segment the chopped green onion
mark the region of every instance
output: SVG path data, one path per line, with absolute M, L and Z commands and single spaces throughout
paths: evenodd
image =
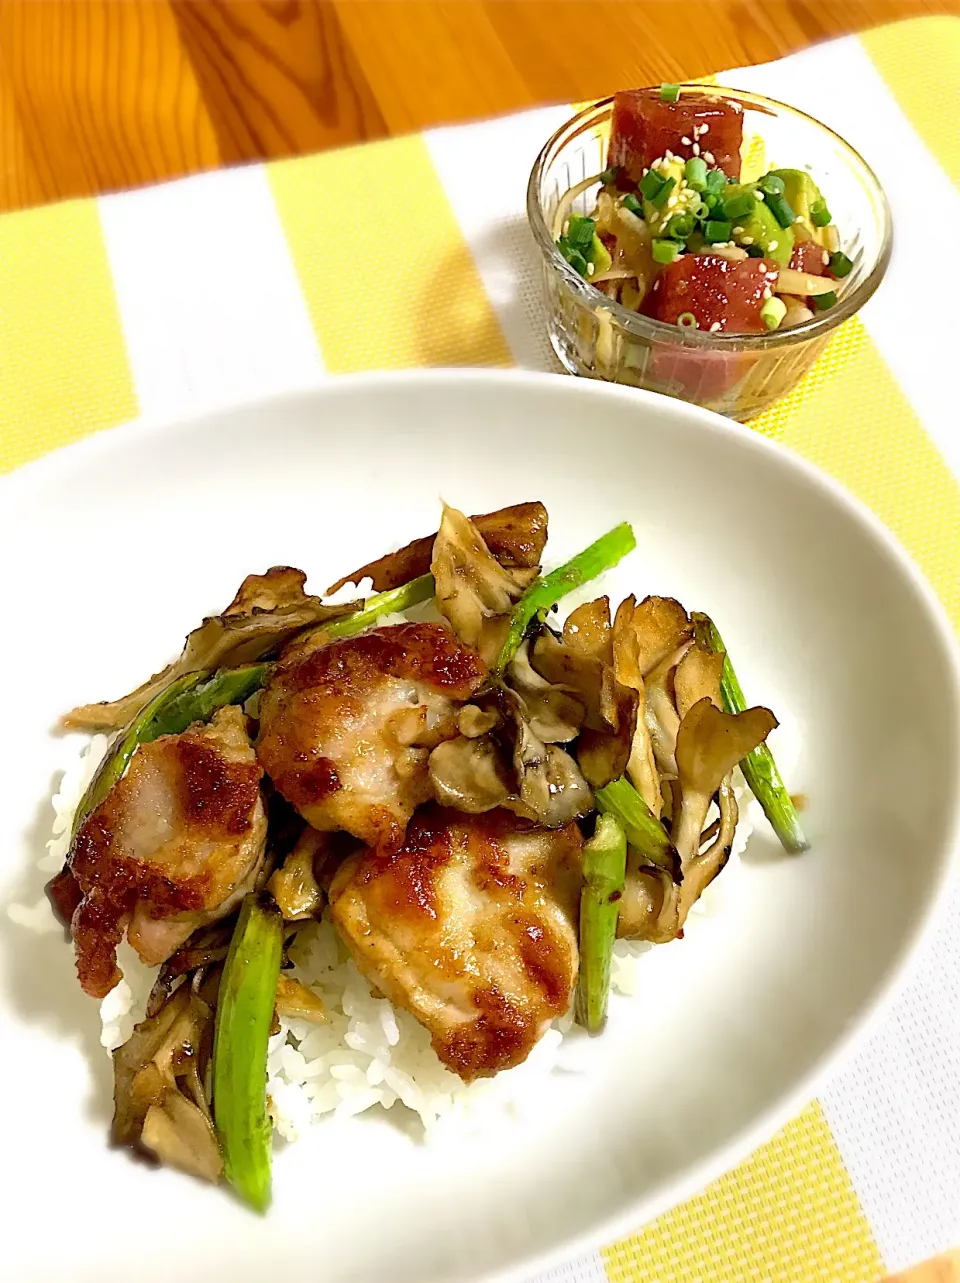
M 600 183 L 604 186 L 614 184 L 618 179 L 621 172 L 621 166 L 611 166 L 602 171 L 599 177 Z
M 729 198 L 721 199 L 721 206 L 724 219 L 732 221 L 749 216 L 753 211 L 756 205 L 756 198 L 749 192 L 745 191 Z
M 272 1135 L 266 1107 L 267 1055 L 283 946 L 283 919 L 271 896 L 250 894 L 244 898 L 223 969 L 218 995 L 213 1044 L 213 1110 L 217 1135 L 223 1152 L 225 1175 L 241 1197 L 259 1212 L 267 1211 L 271 1195 L 271 1157 Z
M 727 181 L 726 175 L 722 170 L 714 168 L 707 172 L 705 182 L 705 190 L 712 195 L 719 195 L 723 190 L 726 185 Z
M 565 564 L 545 575 L 537 578 L 526 590 L 512 610 L 507 635 L 492 670 L 492 676 L 499 677 L 513 659 L 532 620 L 542 610 L 548 610 L 567 594 L 615 566 L 636 547 L 636 539 L 630 523 L 622 522 Z
M 824 227 L 828 225 L 832 222 L 832 217 L 825 201 L 821 198 L 813 201 L 810 207 L 810 219 L 814 226 L 819 227 Z
M 575 271 L 583 277 L 588 276 L 588 265 L 587 261 L 582 254 L 568 245 L 562 239 L 556 243 L 561 254 Z
M 786 313 L 786 305 L 779 297 L 773 296 L 765 301 L 760 311 L 761 319 L 768 330 L 774 330 L 779 327 Z
M 676 180 L 672 177 L 668 177 L 664 181 L 661 187 L 651 199 L 651 203 L 658 208 L 662 207 L 673 189 L 676 185 Z
M 707 166 L 702 157 L 697 156 L 687 160 L 684 167 L 684 177 L 687 185 L 692 191 L 701 192 L 706 188 L 707 172 Z
M 587 259 L 562 236 L 556 243 L 559 252 L 575 271 L 583 277 L 587 276 Z
M 670 83 L 663 83 L 660 87 L 659 94 L 661 101 L 672 103 L 677 103 L 680 93 L 679 85 Z
M 675 261 L 680 253 L 680 249 L 676 241 L 668 239 L 656 239 L 652 240 L 652 256 L 655 262 L 666 265 Z
M 677 325 L 682 328 L 698 328 L 698 322 L 695 316 L 692 312 L 687 311 L 680 314 L 677 319 Z
M 627 193 L 622 199 L 621 203 L 624 208 L 639 217 L 642 217 L 643 211 L 641 201 L 632 193 Z
M 666 235 L 674 239 L 684 241 L 695 231 L 695 219 L 689 214 L 673 215 L 668 222 Z
M 810 297 L 814 307 L 818 310 L 826 310 L 837 303 L 837 296 L 835 292 L 831 291 Z
M 766 195 L 776 196 L 785 194 L 785 184 L 783 179 L 774 173 L 769 173 L 758 179 L 757 188 Z
M 781 228 L 791 228 L 796 220 L 795 212 L 783 196 L 774 194 L 766 194 L 765 198 L 767 206 L 773 214 Z
M 830 255 L 829 264 L 829 268 L 832 275 L 838 279 L 842 279 L 849 275 L 853 268 L 853 261 L 841 251 L 837 251 Z
M 708 219 L 704 226 L 704 238 L 707 243 L 723 243 L 730 240 L 732 232 L 732 225 L 729 221 L 713 219 Z
M 665 185 L 667 181 L 655 170 L 649 169 L 638 184 L 638 188 L 642 196 L 646 199 L 652 201 Z
M 569 244 L 574 248 L 582 252 L 590 247 L 596 230 L 596 224 L 593 219 L 577 214 L 571 214 L 568 223 L 566 238 Z

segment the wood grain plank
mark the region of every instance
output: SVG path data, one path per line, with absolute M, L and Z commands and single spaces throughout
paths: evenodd
M 544 103 L 595 97 L 621 86 L 694 76 L 723 67 L 770 59 L 830 36 L 924 13 L 960 11 L 960 0 L 686 0 L 451 0 L 0 0 L 0 210 L 142 184 L 227 163 L 289 155 Z
M 912 1267 L 903 1272 L 888 1276 L 882 1283 L 960 1283 L 960 1250 L 953 1250 L 949 1252 Z
M 337 0 L 335 9 L 393 134 L 414 131 L 433 125 L 478 118 L 533 105 L 538 100 L 527 75 L 520 72 L 507 48 L 494 12 L 499 6 L 464 0 L 451 3 L 434 0 L 362 0 Z M 546 11 L 541 4 L 533 5 L 544 18 Z
M 104 0 L 76 3 L 5 0 L 0 7 L 0 57 L 7 110 L 0 119 L 0 148 L 19 147 L 31 160 L 23 176 L 8 175 L 0 192 L 4 208 L 26 203 L 23 193 L 49 200 L 95 193 L 162 179 L 217 165 L 222 160 L 216 137 L 169 5 L 159 0 L 150 3 Z
M 318 0 L 290 0 L 259 2 L 252 0 L 171 0 L 185 50 L 204 89 L 205 102 L 216 129 L 223 159 L 232 162 L 297 154 L 386 135 L 387 126 L 350 43 L 345 39 L 335 8 Z

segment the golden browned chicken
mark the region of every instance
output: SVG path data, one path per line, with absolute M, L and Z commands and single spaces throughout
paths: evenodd
M 581 835 L 576 824 L 548 832 L 502 809 L 475 816 L 430 805 L 413 817 L 403 847 L 392 855 L 370 850 L 349 858 L 334 877 L 330 890 L 332 917 L 362 973 L 395 1003 L 411 1012 L 431 1033 L 438 1057 L 464 1080 L 491 1075 L 523 1061 L 551 1021 L 567 1010 L 576 980 L 578 961 L 576 914 L 580 888 Z
M 327 831 L 342 829 L 386 851 L 401 845 L 407 822 L 417 806 L 432 796 L 427 764 L 430 749 L 456 734 L 457 702 L 468 698 L 485 677 L 486 669 L 477 654 L 461 645 L 443 625 L 430 623 L 409 623 L 383 628 L 306 651 L 300 642 L 278 665 L 261 696 L 258 757 L 279 791 L 315 829 Z
M 267 823 L 260 790 L 261 770 L 247 735 L 243 711 L 233 706 L 218 711 L 209 725 L 195 725 L 182 734 L 161 737 L 136 749 L 127 772 L 83 824 L 69 855 L 69 865 L 82 897 L 71 918 L 80 983 L 91 996 L 103 997 L 120 979 L 115 952 L 124 932 L 145 963 L 155 965 L 169 957 L 197 927 L 226 915 L 252 886 L 263 860 Z

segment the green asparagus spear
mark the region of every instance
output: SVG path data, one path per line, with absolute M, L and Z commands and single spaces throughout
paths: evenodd
M 583 850 L 583 866 L 584 884 L 581 892 L 579 934 L 580 958 L 576 1008 L 577 1021 L 592 1034 L 600 1033 L 605 1025 L 610 981 L 611 963 L 621 899 L 624 890 L 626 869 L 626 839 L 622 828 L 613 815 L 602 812 L 597 818 L 594 835 L 585 844 Z
M 766 744 L 760 744 L 739 763 L 745 779 L 785 850 L 791 853 L 799 853 L 809 848 L 793 801 L 784 784 L 772 753 Z M 740 713 L 747 707 L 746 700 L 722 639 L 712 620 L 705 614 L 693 614 L 695 638 L 710 651 L 725 653 L 721 681 L 721 695 L 725 712 Z
M 326 625 L 321 625 L 319 630 L 326 639 L 337 640 L 354 636 L 374 624 L 381 616 L 395 612 L 402 612 L 433 597 L 435 592 L 435 583 L 432 574 L 426 574 L 394 589 L 373 595 L 366 600 L 361 608 L 352 614 Z
M 146 705 L 114 743 L 84 795 L 74 817 L 73 834 L 77 833 L 88 815 L 94 810 L 124 773 L 137 747 L 167 734 L 179 734 L 194 722 L 207 719 L 219 708 L 232 704 L 241 704 L 263 685 L 267 671 L 266 664 L 255 664 L 214 674 L 204 671 L 184 675 L 174 680 Z
M 620 560 L 636 547 L 636 540 L 631 526 L 625 521 L 610 531 L 565 564 L 544 576 L 538 577 L 527 589 L 512 611 L 508 633 L 494 667 L 494 676 L 501 676 L 516 653 L 531 622 L 538 612 L 550 609 L 564 596 L 618 564 Z
M 675 883 L 680 884 L 682 873 L 679 856 L 663 825 L 653 814 L 640 794 L 624 776 L 595 791 L 595 799 L 599 812 L 614 816 L 625 833 L 628 843 L 653 863 L 671 874 Z
M 225 1175 L 239 1195 L 257 1211 L 265 1212 L 271 1199 L 271 1131 L 266 1109 L 266 1063 L 282 954 L 283 920 L 270 896 L 249 894 L 243 902 L 223 970 L 218 994 L 213 1051 L 213 1108 L 216 1130 L 223 1154 Z

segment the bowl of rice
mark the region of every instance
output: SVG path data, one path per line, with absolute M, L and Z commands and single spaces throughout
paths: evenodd
M 516 372 L 444 371 L 344 378 L 268 402 L 100 433 L 0 480 L 0 557 L 10 598 L 26 604 L 41 590 L 56 604 L 57 627 L 6 635 L 8 741 L 0 887 L 0 1078 L 11 1101 L 5 1145 L 19 1178 L 8 1186 L 3 1275 L 102 1283 L 206 1279 L 261 1280 L 287 1242 L 330 1282 L 450 1283 L 527 1277 L 655 1217 L 739 1161 L 796 1112 L 889 1002 L 931 919 L 950 871 L 958 830 L 960 679 L 952 632 L 919 573 L 879 523 L 830 479 L 776 444 L 702 408 L 614 384 Z M 638 549 L 632 569 L 612 569 L 589 594 L 675 593 L 720 619 L 745 689 L 777 711 L 776 760 L 804 802 L 809 852 L 788 857 L 737 782 L 744 816 L 728 866 L 671 944 L 617 943 L 606 1031 L 593 1039 L 564 1014 L 518 1067 L 467 1085 L 439 1061 L 422 1026 L 364 982 L 328 919 L 304 929 L 290 955 L 294 973 L 324 1001 L 326 1024 L 284 1020 L 269 1042 L 266 1091 L 274 1139 L 274 1203 L 265 1218 L 184 1174 L 139 1163 L 104 1142 L 111 1109 L 110 1055 L 140 1017 L 152 975 L 121 950 L 122 981 L 100 1005 L 78 991 L 71 951 L 42 891 L 62 861 L 76 808 L 107 741 L 55 731 L 59 714 L 88 692 L 128 689 L 165 663 L 185 633 L 255 567 L 303 565 L 316 586 L 418 533 L 442 494 L 479 513 L 535 495 L 548 507 L 559 563 L 620 517 L 633 523 Z M 890 672 L 897 672 L 897 734 L 889 734 Z M 161 1233 L 145 1250 L 146 1215 L 159 1217 Z

